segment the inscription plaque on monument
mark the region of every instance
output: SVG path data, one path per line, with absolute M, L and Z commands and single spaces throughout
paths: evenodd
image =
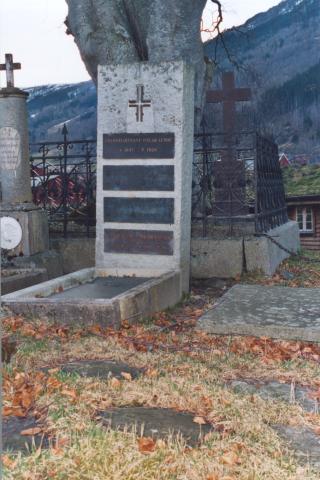
M 20 162 L 21 157 L 20 152 L 20 137 L 19 133 L 15 128 L 11 127 L 4 127 L 0 129 L 0 152 L 1 166 L 4 171 L 12 170 L 16 170 Z
M 135 223 L 141 223 L 145 224 L 149 223 L 160 224 L 174 224 L 174 198 L 145 198 L 105 197 L 104 200 L 104 222 Z
M 110 159 L 171 159 L 175 157 L 174 138 L 174 133 L 140 133 L 136 134 L 132 133 L 122 133 L 118 134 L 103 134 L 103 159 Z
M 151 165 L 134 165 L 126 166 L 122 165 L 118 166 L 110 165 L 104 165 L 103 170 L 103 190 L 142 191 L 174 191 L 174 165 L 161 165 L 157 166 Z
M 108 253 L 129 254 L 160 255 L 173 255 L 174 245 L 174 235 L 172 231 L 142 230 L 129 230 L 109 229 L 105 229 L 104 236 L 104 251 Z

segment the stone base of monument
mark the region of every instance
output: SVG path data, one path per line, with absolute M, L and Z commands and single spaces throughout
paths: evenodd
M 210 278 L 214 277 L 223 278 L 233 278 L 240 275 L 245 271 L 249 272 L 260 271 L 266 275 L 273 275 L 279 265 L 282 261 L 290 256 L 287 251 L 280 248 L 269 238 L 265 236 L 255 236 L 252 234 L 245 234 L 241 233 L 237 236 L 221 236 L 219 232 L 215 238 L 215 236 L 192 238 L 191 245 L 191 276 L 194 278 Z M 297 223 L 291 221 L 267 232 L 268 235 L 291 252 L 296 253 L 300 247 L 300 242 L 299 231 Z
M 39 208 L 32 203 L 21 203 L 23 204 L 0 205 L 0 217 L 6 216 L 15 218 L 20 223 L 22 230 L 22 240 L 19 246 L 13 250 L 9 252 L 9 256 L 30 256 L 49 249 L 49 239 L 48 220 L 46 211 Z
M 181 276 L 179 271 L 172 271 L 155 278 L 102 276 L 99 271 L 99 276 L 94 268 L 85 269 L 3 296 L 2 301 L 4 306 L 8 308 L 15 314 L 24 314 L 65 324 L 73 324 L 87 326 L 95 324 L 116 328 L 120 327 L 122 321 L 133 323 L 139 322 L 153 313 L 175 305 L 181 300 Z

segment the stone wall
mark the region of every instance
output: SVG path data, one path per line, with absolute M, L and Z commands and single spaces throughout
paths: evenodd
M 242 274 L 245 268 L 249 271 L 260 270 L 267 275 L 272 275 L 280 263 L 289 256 L 286 252 L 282 250 L 265 237 L 246 236 L 241 238 L 218 240 L 207 238 L 192 238 L 191 245 L 191 277 L 196 278 L 209 278 L 213 277 L 226 278 L 234 278 Z M 51 246 L 62 256 L 63 270 L 64 275 L 82 269 L 94 266 L 95 246 L 95 239 L 69 239 L 51 240 Z M 293 252 L 297 252 L 300 247 L 298 225 L 294 222 L 290 222 L 267 233 L 277 241 Z

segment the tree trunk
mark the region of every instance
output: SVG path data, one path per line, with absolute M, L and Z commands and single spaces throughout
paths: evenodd
M 142 61 L 157 62 L 179 60 L 183 59 L 195 67 L 195 124 L 198 131 L 202 115 L 206 79 L 208 72 L 204 61 L 203 48 L 200 35 L 200 21 L 207 0 L 65 0 L 70 8 L 66 22 L 68 28 L 67 32 L 73 35 L 87 69 L 95 83 L 97 79 L 97 68 L 98 64 L 127 63 Z

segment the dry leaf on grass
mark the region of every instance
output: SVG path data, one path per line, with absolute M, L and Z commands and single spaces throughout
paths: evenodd
M 241 461 L 238 455 L 234 452 L 227 452 L 220 459 L 222 463 L 228 466 L 233 466 L 239 464 L 241 464 Z
M 110 380 L 110 383 L 111 387 L 116 389 L 121 387 L 121 381 L 114 377 Z
M 130 373 L 125 372 L 121 372 L 121 375 L 125 380 L 130 381 L 132 380 L 132 377 Z
M 138 447 L 140 452 L 144 454 L 148 454 L 154 452 L 156 448 L 156 442 L 150 437 L 142 437 L 138 439 Z
M 2 455 L 2 465 L 9 469 L 14 469 L 17 463 L 17 460 L 15 461 L 11 459 L 8 455 Z
M 75 400 L 77 397 L 77 393 L 75 389 L 63 389 L 61 392 L 61 394 L 68 396 Z
M 203 417 L 199 416 L 195 416 L 193 419 L 193 422 L 200 425 L 204 425 L 208 423 L 206 421 Z
M 164 440 L 160 439 L 159 438 L 156 442 L 156 447 L 160 449 L 162 449 L 166 448 L 166 442 Z
M 17 406 L 7 407 L 9 406 L 4 406 L 2 410 L 2 415 L 5 416 L 12 416 L 21 417 L 25 417 L 25 413 L 23 409 L 21 407 Z
M 218 474 L 214 473 L 212 474 L 210 474 L 209 477 L 208 475 L 206 480 L 221 480 L 221 478 Z
M 156 378 L 158 375 L 158 370 L 150 368 L 148 368 L 145 374 L 147 377 L 152 378 Z
M 21 431 L 20 434 L 24 436 L 32 436 L 40 434 L 42 432 L 42 428 L 38 427 L 36 427 L 27 429 Z

